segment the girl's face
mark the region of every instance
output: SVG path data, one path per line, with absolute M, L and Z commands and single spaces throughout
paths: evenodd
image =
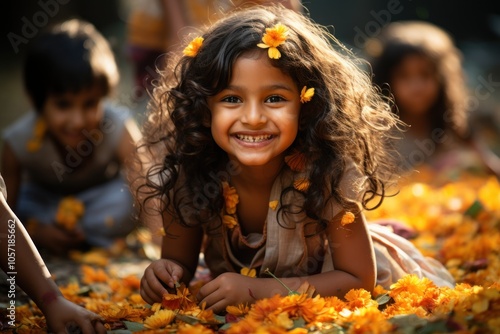
M 272 66 L 266 52 L 245 54 L 236 60 L 232 70 L 232 77 L 227 88 L 216 95 L 207 99 L 212 116 L 211 131 L 215 142 L 233 159 L 246 166 L 262 166 L 276 162 L 281 162 L 284 157 L 284 152 L 295 140 L 298 130 L 299 113 L 301 106 L 299 92 L 292 78 L 277 68 Z
M 391 84 L 396 103 L 402 114 L 411 114 L 415 116 L 424 115 L 430 110 L 436 101 L 439 95 L 440 85 L 435 67 L 428 57 L 416 54 L 406 56 L 398 66 L 394 70 L 391 77 Z
M 103 109 L 101 104 L 102 94 L 101 90 L 97 86 L 74 93 L 72 92 L 67 92 L 60 95 L 49 95 L 45 103 L 42 113 L 47 125 L 47 129 L 62 147 L 70 146 L 72 148 L 76 148 L 78 144 L 89 139 L 85 136 L 85 132 L 97 128 L 103 116 Z

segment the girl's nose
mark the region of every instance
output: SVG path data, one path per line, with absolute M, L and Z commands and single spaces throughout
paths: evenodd
M 244 107 L 242 119 L 241 118 L 242 123 L 247 124 L 253 126 L 257 126 L 265 123 L 266 121 L 266 117 L 263 112 L 262 107 L 257 103 L 246 103 L 248 104 Z
M 85 127 L 85 118 L 84 111 L 79 108 L 75 108 L 71 114 L 70 123 L 72 128 L 77 129 L 81 129 Z

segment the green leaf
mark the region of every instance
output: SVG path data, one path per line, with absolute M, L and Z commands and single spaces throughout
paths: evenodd
M 293 320 L 293 325 L 292 329 L 299 328 L 305 328 L 306 324 L 305 320 L 301 317 L 300 318 Z
M 447 327 L 446 320 L 438 320 L 440 321 L 431 322 L 426 325 L 422 328 L 418 330 L 417 334 L 423 334 L 442 333 L 446 333 L 450 331 Z
M 182 321 L 191 325 L 194 325 L 198 323 L 205 325 L 219 326 L 223 324 L 216 319 L 216 321 L 206 321 L 193 316 L 180 314 L 176 314 L 176 318 L 181 321 Z
M 465 211 L 464 215 L 467 216 L 474 218 L 478 217 L 477 216 L 484 208 L 482 204 L 479 200 L 475 200 L 469 208 Z
M 127 329 L 133 332 L 143 330 L 145 329 L 144 324 L 136 322 L 127 321 L 123 321 Z
M 388 320 L 393 324 L 399 328 L 399 332 L 411 334 L 414 333 L 416 329 L 425 326 L 428 322 L 428 320 L 421 318 L 414 314 L 408 315 L 396 315 Z
M 375 299 L 379 306 L 382 305 L 386 304 L 391 301 L 392 298 L 391 298 L 387 292 L 376 297 L 376 299 Z

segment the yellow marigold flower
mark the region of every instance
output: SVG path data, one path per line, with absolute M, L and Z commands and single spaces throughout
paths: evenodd
M 236 207 L 239 202 L 239 197 L 237 193 L 235 188 L 230 186 L 227 182 L 222 182 L 223 191 L 223 195 L 225 200 L 225 211 L 229 214 L 234 214 L 236 211 Z
M 245 276 L 252 277 L 256 277 L 256 270 L 253 268 L 244 267 L 240 270 L 240 274 Z
M 277 207 L 279 202 L 278 200 L 272 200 L 274 201 L 270 201 L 269 204 L 269 208 L 273 209 L 271 210 L 276 210 Z
M 261 48 L 268 48 L 268 56 L 272 59 L 279 59 L 281 56 L 281 52 L 276 48 L 286 41 L 289 28 L 279 22 L 278 24 L 271 28 L 266 28 L 266 32 L 263 37 L 262 40 L 263 43 L 259 43 L 257 46 Z
M 294 188 L 300 191 L 306 192 L 310 185 L 310 181 L 304 178 L 300 178 L 300 179 L 295 180 L 293 184 Z
M 293 322 L 289 317 L 288 313 L 284 312 L 282 312 L 277 315 L 273 320 L 272 318 L 272 322 L 279 327 L 286 329 L 289 329 L 293 327 Z
M 301 152 L 297 150 L 296 150 L 290 155 L 289 155 L 284 158 L 285 162 L 289 167 L 292 171 L 300 172 L 305 170 L 306 163 L 306 159 L 304 154 Z
M 342 217 L 341 221 L 341 225 L 344 226 L 353 223 L 355 220 L 355 215 L 351 212 L 347 211 Z
M 235 228 L 233 227 L 237 226 L 238 222 L 236 218 L 236 217 L 229 215 L 224 215 L 222 220 L 224 225 L 225 225 L 230 229 Z
M 148 328 L 149 329 L 158 329 L 163 328 L 167 326 L 173 321 L 175 317 L 175 313 L 171 310 L 165 309 L 158 311 L 154 314 L 147 318 L 144 322 L 144 327 Z
M 56 223 L 60 226 L 67 230 L 73 230 L 81 216 L 83 215 L 84 211 L 84 207 L 82 202 L 72 196 L 69 196 L 62 199 L 59 204 L 55 219 Z
M 314 88 L 307 88 L 307 86 L 304 86 L 302 89 L 300 96 L 300 102 L 303 103 L 309 102 L 312 98 L 314 96 L 315 90 Z
M 204 40 L 204 38 L 200 36 L 195 38 L 194 38 L 183 51 L 183 54 L 186 56 L 190 57 L 194 57 L 198 54 L 199 50 L 201 47 Z
M 240 304 L 236 306 L 230 305 L 226 307 L 226 312 L 235 316 L 240 317 L 245 315 L 249 313 L 250 308 L 248 305 L 244 304 Z
M 391 297 L 395 298 L 403 292 L 405 292 L 419 296 L 423 296 L 425 291 L 429 288 L 436 287 L 432 281 L 426 277 L 420 278 L 414 274 L 406 275 L 390 286 L 391 291 L 388 293 Z

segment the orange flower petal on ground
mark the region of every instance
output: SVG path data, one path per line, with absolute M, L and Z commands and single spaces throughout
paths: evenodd
M 204 38 L 200 36 L 195 38 L 186 46 L 187 47 L 183 50 L 183 54 L 186 56 L 190 57 L 194 57 L 198 54 L 199 50 L 201 47 L 204 40 Z

